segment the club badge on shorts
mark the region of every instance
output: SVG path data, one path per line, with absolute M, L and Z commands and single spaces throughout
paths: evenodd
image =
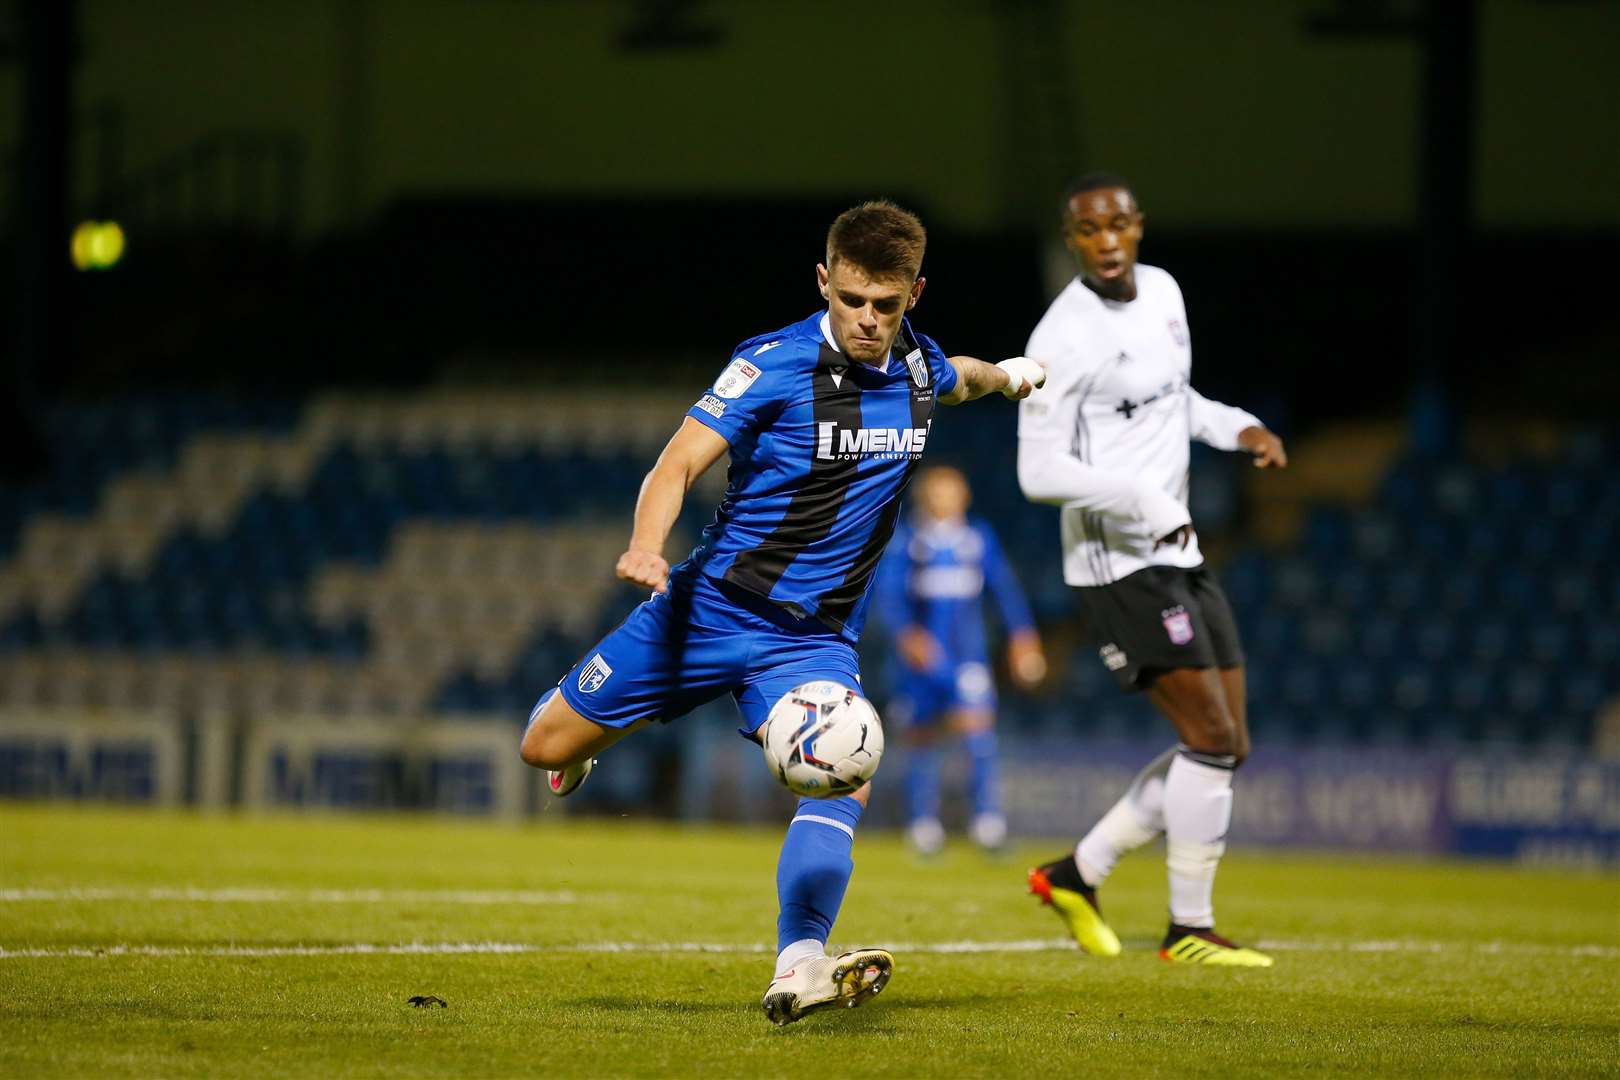
M 612 674 L 614 670 L 604 660 L 600 653 L 596 653 L 581 670 L 577 680 L 577 685 L 580 692 L 587 694 L 592 693 L 599 689 Z
M 1186 645 L 1194 639 L 1194 628 L 1189 614 L 1183 606 L 1179 605 L 1161 612 L 1163 625 L 1171 642 L 1176 645 Z

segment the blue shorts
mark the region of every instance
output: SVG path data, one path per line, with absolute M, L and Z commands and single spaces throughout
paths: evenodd
M 962 661 L 949 659 L 934 670 L 927 672 L 905 670 L 900 678 L 891 707 L 895 720 L 917 726 L 931 725 L 951 712 L 961 710 L 994 710 L 996 703 L 994 681 L 989 665 L 981 660 Z
M 561 681 L 558 688 L 569 705 L 582 716 L 604 727 L 624 727 L 645 718 L 671 721 L 724 694 L 732 694 L 742 714 L 741 734 L 752 736 L 781 695 L 803 683 L 824 678 L 859 688 L 858 661 L 854 649 L 838 634 L 815 620 L 796 620 L 767 602 L 697 573 L 671 578 L 669 590 L 639 605 L 617 628 L 604 637 Z

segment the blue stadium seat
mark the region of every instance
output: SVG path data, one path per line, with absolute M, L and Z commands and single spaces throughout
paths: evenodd
M 1269 597 L 1269 571 L 1264 559 L 1258 553 L 1246 552 L 1235 558 L 1223 568 L 1219 576 L 1223 587 L 1235 609 L 1240 613 L 1259 610 Z
M 1323 668 L 1314 662 L 1301 658 L 1286 668 L 1278 681 L 1281 700 L 1290 707 L 1301 712 L 1322 707 L 1327 686 Z
M 1577 435 L 1559 460 L 1488 468 L 1462 458 L 1400 461 L 1388 472 L 1373 505 L 1351 511 L 1330 505 L 1312 509 L 1298 544 L 1285 556 L 1243 551 L 1220 571 L 1250 654 L 1251 697 L 1270 738 L 1571 740 L 1588 737 L 1595 710 L 1620 693 L 1620 579 L 1613 548 L 1620 529 L 1620 439 L 1595 430 Z M 223 536 L 182 529 L 167 539 L 147 572 L 131 577 L 109 572 L 93 578 L 58 624 L 24 608 L 0 627 L 0 653 L 56 644 L 142 651 L 264 649 L 290 656 L 364 657 L 370 648 L 365 622 L 322 626 L 303 608 L 306 585 L 331 561 L 379 565 L 404 521 L 547 521 L 626 512 L 649 461 L 622 451 L 377 446 L 338 442 L 319 461 L 303 492 L 264 491 L 249 498 Z M 26 488 L 0 487 L 0 560 L 10 557 L 29 517 L 42 512 L 85 514 L 94 508 L 109 477 L 134 466 L 171 466 L 200 431 L 288 430 L 300 417 L 299 404 L 183 397 L 54 409 L 47 425 L 55 459 L 48 474 Z M 980 511 L 997 526 L 1043 622 L 1069 622 L 1074 595 L 1062 584 L 1055 509 L 1031 505 L 987 471 L 1010 454 L 1009 425 L 974 424 L 955 414 L 940 420 L 953 434 L 941 439 L 976 482 Z M 482 678 L 459 671 L 437 689 L 442 708 L 523 713 L 599 633 L 616 624 L 633 597 L 617 589 L 605 599 L 597 624 L 578 639 L 537 633 L 506 671 Z M 1005 724 L 1093 731 L 1103 738 L 1139 734 L 1145 702 L 1119 697 L 1106 671 L 1083 649 L 1066 665 L 1057 701 L 1007 696 Z M 1203 519 L 1231 503 L 1225 458 L 1200 470 Z M 689 534 L 706 525 L 711 509 L 694 500 L 682 514 Z
M 1411 652 L 1413 647 L 1409 638 L 1407 628 L 1399 618 L 1379 611 L 1375 611 L 1355 621 L 1355 637 L 1352 655 L 1354 659 L 1380 661 Z
M 1353 713 L 1369 713 L 1383 700 L 1385 688 L 1379 671 L 1370 665 L 1347 664 L 1338 669 L 1333 699 L 1340 709 Z
M 1418 565 L 1404 564 L 1391 569 L 1383 576 L 1381 604 L 1387 611 L 1405 613 L 1426 610 L 1433 602 L 1434 598 L 1429 586 L 1428 577 Z
M 1498 661 L 1508 657 L 1517 646 L 1517 637 L 1514 624 L 1502 616 L 1492 615 L 1470 620 L 1468 626 L 1469 651 L 1475 660 L 1486 662 Z
M 1318 508 L 1310 514 L 1306 524 L 1303 539 L 1304 549 L 1317 559 L 1330 562 L 1341 561 L 1350 554 L 1352 546 L 1352 531 L 1348 515 L 1340 509 Z

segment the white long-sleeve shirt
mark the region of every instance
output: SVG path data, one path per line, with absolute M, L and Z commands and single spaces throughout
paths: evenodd
M 1187 503 L 1190 438 L 1224 450 L 1238 450 L 1238 433 L 1261 422 L 1245 411 L 1204 398 L 1190 386 L 1191 347 L 1182 295 L 1171 274 L 1154 266 L 1136 265 L 1137 298 L 1129 303 L 1104 300 L 1075 278 L 1053 302 L 1029 339 L 1026 354 L 1047 364 L 1047 383 L 1022 402 L 1019 423 L 1018 479 L 1027 499 L 1060 505 L 1065 582 L 1073 587 L 1107 584 L 1153 564 L 1195 568 L 1204 562 L 1195 538 L 1185 549 L 1173 543 L 1155 548 L 1155 541 L 1190 523 Z

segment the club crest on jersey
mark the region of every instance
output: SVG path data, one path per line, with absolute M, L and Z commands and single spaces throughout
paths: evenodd
M 925 388 L 929 385 L 930 373 L 926 360 L 921 349 L 915 349 L 907 354 L 905 360 L 913 380 L 919 388 Z
M 747 360 L 737 356 L 725 370 L 715 384 L 713 393 L 720 398 L 729 399 L 736 398 L 743 394 L 761 374 L 761 370 Z
M 1189 614 L 1183 606 L 1179 605 L 1161 612 L 1162 622 L 1171 642 L 1176 645 L 1186 645 L 1194 639 L 1194 628 Z
M 1118 671 L 1128 666 L 1128 659 L 1126 653 L 1115 644 L 1110 643 L 1101 647 L 1098 653 L 1108 671 Z
M 577 685 L 580 692 L 589 694 L 598 690 L 613 673 L 611 666 L 606 663 L 601 654 L 597 652 L 582 668 L 577 680 Z
M 916 459 L 922 456 L 931 426 L 931 419 L 926 427 L 914 428 L 845 428 L 834 421 L 819 422 L 816 459 L 821 460 L 890 459 Z

